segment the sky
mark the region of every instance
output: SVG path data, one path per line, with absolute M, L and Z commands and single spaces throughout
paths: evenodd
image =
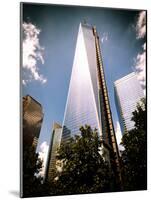
M 41 156 L 46 160 L 46 154 L 51 137 L 53 121 L 62 124 L 63 120 L 69 85 L 75 50 L 78 31 L 80 22 L 86 21 L 88 23 L 96 26 L 98 34 L 100 37 L 100 43 L 102 54 L 105 74 L 108 90 L 112 114 L 118 142 L 121 137 L 120 129 L 114 98 L 114 81 L 134 71 L 137 72 L 140 83 L 145 91 L 146 77 L 145 78 L 146 40 L 146 19 L 144 11 L 120 9 L 113 9 L 90 7 L 68 6 L 61 6 L 48 4 L 34 4 L 24 3 L 21 9 L 22 11 L 21 24 L 23 36 L 22 43 L 22 64 L 21 68 L 22 96 L 29 94 L 41 104 L 43 108 L 44 116 L 37 151 L 39 151 Z

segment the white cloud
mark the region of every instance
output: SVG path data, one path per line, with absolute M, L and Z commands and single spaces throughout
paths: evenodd
M 136 24 L 136 29 L 137 39 L 144 38 L 146 34 L 146 12 L 145 11 L 141 11 L 139 14 Z
M 145 94 L 146 90 L 145 92 L 146 84 L 146 41 L 142 46 L 142 51 L 137 54 L 136 58 L 134 58 L 134 67 L 139 81 L 144 91 Z M 146 13 L 145 11 L 141 11 L 138 16 L 136 23 L 136 35 L 137 35 L 136 39 L 140 39 L 145 38 L 146 34 Z
M 26 82 L 23 78 L 22 83 L 24 85 L 26 85 Z
M 139 52 L 137 56 L 134 60 L 134 65 L 138 79 L 143 89 L 145 90 L 146 82 L 146 43 L 144 43 L 144 45 L 142 47 L 142 51 L 140 54 Z
M 39 157 L 42 161 L 42 168 L 39 174 L 40 174 L 40 176 L 44 177 L 45 170 L 47 158 L 48 152 L 49 147 L 46 141 L 44 141 L 40 146 Z
M 47 79 L 43 77 L 43 75 L 39 73 L 39 68 L 37 65 L 38 61 L 44 64 L 43 54 L 44 48 L 41 47 L 39 41 L 39 39 L 40 29 L 39 29 L 34 25 L 32 23 L 28 23 L 24 22 L 23 25 L 23 35 L 24 33 L 23 42 L 23 65 L 25 78 L 23 79 L 23 83 L 24 85 L 33 80 L 36 80 L 41 82 L 42 83 L 46 83 Z
M 116 137 L 119 150 L 119 151 L 123 151 L 124 149 L 124 147 L 119 143 L 121 143 L 122 135 L 121 129 L 120 126 L 119 121 L 116 121 L 116 125 L 115 132 Z
M 101 38 L 101 42 L 104 43 L 106 41 L 108 41 L 108 34 L 107 33 L 103 33 Z

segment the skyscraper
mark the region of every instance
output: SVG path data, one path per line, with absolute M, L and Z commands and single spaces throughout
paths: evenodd
M 43 116 L 42 107 L 40 103 L 35 100 L 35 99 L 28 95 L 24 97 L 23 98 L 23 145 L 31 145 L 35 147 L 35 149 L 36 149 L 40 132 L 41 128 L 41 125 L 43 120 Z
M 122 133 L 124 133 L 134 128 L 134 123 L 131 119 L 132 117 L 132 113 L 136 108 L 137 104 L 140 100 L 140 99 L 144 97 L 143 89 L 142 89 L 137 77 L 136 73 L 133 72 L 129 74 L 114 82 L 114 86 L 115 98 L 116 106 L 120 123 L 122 131 Z
M 54 123 L 53 125 L 53 129 L 52 134 L 51 141 L 49 146 L 48 157 L 46 165 L 45 175 L 44 179 L 48 181 L 52 179 L 53 177 L 54 179 L 53 174 L 53 169 L 55 169 L 56 163 L 56 159 L 57 149 L 59 148 L 61 141 L 62 128 L 58 123 Z
M 86 124 L 91 126 L 91 128 L 97 128 L 100 139 L 102 143 L 102 149 L 105 159 L 111 163 L 111 166 L 115 166 L 116 162 L 116 170 L 119 169 L 119 155 L 113 124 L 109 100 L 105 78 L 102 59 L 99 42 L 99 37 L 97 34 L 96 28 L 85 24 L 80 24 L 79 29 L 76 47 L 73 65 L 71 77 L 68 94 L 64 117 L 63 124 L 62 138 L 62 142 L 66 142 L 70 137 L 76 135 L 74 134 L 79 134 L 79 129 L 81 126 Z

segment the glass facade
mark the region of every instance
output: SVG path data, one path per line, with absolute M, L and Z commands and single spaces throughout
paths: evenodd
M 28 96 L 23 97 L 23 144 L 26 145 L 33 145 L 36 149 L 37 145 L 39 136 L 41 128 L 41 126 L 43 119 L 43 115 L 42 108 L 41 104 L 31 97 L 32 96 L 26 95 Z
M 71 77 L 68 95 L 63 124 L 63 128 L 62 139 L 67 140 L 70 136 L 74 136 L 75 134 L 79 134 L 79 128 L 83 125 L 88 124 L 86 125 L 91 125 L 92 128 L 97 128 L 100 135 L 101 135 L 100 115 L 99 110 L 99 99 L 97 77 L 97 70 L 95 40 L 92 30 L 92 27 L 85 25 L 80 25 L 78 35 L 76 48 Z
M 97 128 L 102 148 L 101 149 L 101 153 L 105 160 L 109 162 L 113 170 L 117 176 L 117 182 L 121 179 L 120 175 L 119 154 L 115 134 L 110 106 L 106 83 L 105 78 L 101 53 L 99 41 L 99 37 L 97 34 L 96 28 L 85 24 L 80 24 L 79 29 L 74 59 L 69 88 L 67 100 L 64 117 L 63 123 L 62 138 L 62 142 L 66 142 L 69 138 L 80 133 L 79 128 L 85 125 L 90 125 L 92 129 Z
M 132 117 L 132 113 L 136 108 L 137 103 L 141 100 L 140 99 L 144 97 L 144 93 L 139 82 L 137 78 L 137 75 L 133 72 L 122 78 L 114 82 L 115 99 L 116 105 L 122 132 L 123 133 L 130 130 L 134 128 L 134 123 L 131 119 Z
M 46 165 L 45 175 L 44 179 L 46 182 L 46 180 L 48 181 L 52 179 L 53 177 L 53 170 L 55 169 L 56 165 L 56 157 L 57 151 L 60 145 L 62 132 L 62 128 L 58 123 L 54 123 L 53 128 L 52 136 L 50 145 L 49 146 L 48 157 Z

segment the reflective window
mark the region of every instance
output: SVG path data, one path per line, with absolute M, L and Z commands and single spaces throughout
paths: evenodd
M 125 125 L 127 130 L 130 130 L 134 128 L 134 123 L 135 122 L 131 121 L 132 116 L 132 112 L 136 109 L 137 102 L 139 102 L 142 97 L 143 99 L 144 95 L 143 90 L 137 78 L 137 76 L 134 72 L 120 79 L 115 82 L 115 95 L 116 105 L 120 122 L 121 127 L 124 134 L 124 125 Z

